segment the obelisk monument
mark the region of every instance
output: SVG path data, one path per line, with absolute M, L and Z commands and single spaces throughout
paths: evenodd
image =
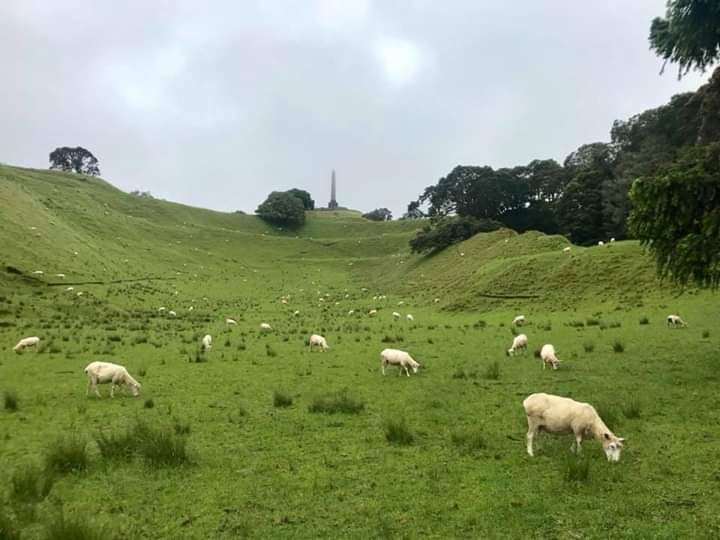
M 331 199 L 328 205 L 328 209 L 335 209 L 339 206 L 336 200 L 336 174 L 333 168 L 331 176 Z

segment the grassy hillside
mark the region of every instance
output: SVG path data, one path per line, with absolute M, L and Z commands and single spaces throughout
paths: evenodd
M 351 212 L 313 212 L 300 230 L 278 230 L 251 216 L 221 213 L 127 195 L 97 178 L 0 166 L 0 394 L 0 525 L 34 539 L 59 528 L 58 517 L 104 530 L 102 538 L 334 538 L 417 537 L 646 538 L 715 537 L 720 534 L 716 423 L 719 354 L 717 296 L 691 289 L 681 294 L 657 282 L 649 259 L 633 241 L 563 252 L 565 238 L 502 231 L 478 236 L 435 256 L 411 256 L 406 245 L 418 225 L 411 222 L 372 223 Z M 526 454 L 522 398 L 535 391 L 558 393 L 595 404 L 611 429 L 628 440 L 620 464 L 607 464 L 597 442 L 586 441 L 581 459 L 569 455 L 570 437 L 545 437 L 532 460 Z M 99 359 L 122 363 L 142 384 L 141 396 L 86 396 L 85 364 Z M 388 346 L 408 350 L 424 367 L 413 377 L 380 374 L 379 352 Z M 553 342 L 563 363 L 558 371 L 542 370 L 532 351 Z M 514 359 L 504 356 L 515 332 L 527 333 L 531 351 Z M 40 349 L 16 355 L 11 349 L 20 337 L 39 335 Z M 324 334 L 332 350 L 310 354 L 305 343 L 311 333 Z M 691 323 L 686 329 L 668 330 L 663 319 L 674 311 Z M 358 404 L 357 414 L 316 412 L 327 400 L 346 411 Z M 525 328 L 511 328 L 509 322 L 521 311 L 529 319 Z M 213 348 L 204 355 L 198 345 L 206 332 L 213 336 Z M 412 440 L 406 445 L 397 434 L 405 427 Z M 260 322 L 272 324 L 273 332 L 261 333 Z M 225 317 L 237 319 L 238 326 L 225 326 Z

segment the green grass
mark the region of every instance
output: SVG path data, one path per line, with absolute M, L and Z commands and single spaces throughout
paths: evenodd
M 0 342 L 1 390 L 18 389 L 21 400 L 17 412 L 0 414 L 0 483 L 3 501 L 36 500 L 35 518 L 15 513 L 14 504 L 0 504 L 12 527 L 26 538 L 40 538 L 53 506 L 62 500 L 66 520 L 126 538 L 334 537 L 483 538 L 595 538 L 609 535 L 637 538 L 714 537 L 720 529 L 715 440 L 712 436 L 718 403 L 712 388 L 720 379 L 716 339 L 701 333 L 720 324 L 716 294 L 687 288 L 681 295 L 655 279 L 653 263 L 636 242 L 618 242 L 606 249 L 574 247 L 570 257 L 558 257 L 567 240 L 531 232 L 520 235 L 507 231 L 477 236 L 445 252 L 430 257 L 410 255 L 406 243 L 422 222 L 368 223 L 351 212 L 311 213 L 303 230 L 282 232 L 255 218 L 128 196 L 102 181 L 61 173 L 0 166 Z M 585 440 L 580 458 L 570 453 L 571 435 L 541 435 L 535 459 L 525 455 L 524 396 L 543 390 L 593 404 L 612 431 L 627 439 L 620 464 L 608 464 L 598 442 Z M 84 367 L 94 358 L 123 363 L 142 386 L 140 399 L 101 385 L 102 399 L 86 399 Z M 506 359 L 512 318 L 525 313 L 531 351 L 552 342 L 563 362 L 558 371 L 546 370 L 529 354 Z M 379 353 L 386 345 L 406 350 L 424 366 L 418 374 L 381 376 Z M 45 477 L 23 472 L 27 462 L 41 463 L 48 447 L 56 447 L 50 470 L 83 472 Z M 693 332 L 670 332 L 663 322 L 670 311 L 703 324 Z M 21 336 L 41 336 L 42 350 L 16 355 L 10 348 Z M 309 354 L 305 341 L 313 332 L 326 336 L 333 349 Z M 195 363 L 197 343 L 208 332 L 216 345 L 203 362 Z M 416 322 L 392 321 L 391 312 L 412 313 Z M 86 445 L 53 444 L 72 433 Z M 260 334 L 261 322 L 272 324 L 273 333 Z M 161 306 L 177 311 L 175 319 L 158 311 Z M 294 406 L 275 407 L 275 389 L 283 402 Z M 624 355 L 613 352 L 613 343 L 622 343 Z M 226 327 L 227 316 L 239 325 Z
M 17 393 L 12 390 L 5 390 L 3 397 L 4 409 L 9 412 L 16 412 L 18 409 L 18 400 Z
M 64 474 L 81 472 L 88 468 L 89 462 L 85 439 L 75 433 L 68 436 L 62 435 L 55 439 L 47 449 L 45 455 L 45 470 L 50 474 Z
M 348 414 L 358 414 L 364 410 L 365 404 L 360 400 L 353 396 L 346 387 L 336 392 L 315 398 L 308 407 L 308 411 L 312 413 L 316 413 L 335 414 L 339 413 Z

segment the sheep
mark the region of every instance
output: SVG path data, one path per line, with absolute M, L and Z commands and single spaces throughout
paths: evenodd
M 162 313 L 166 311 L 166 308 L 164 307 L 159 307 L 158 310 L 158 312 Z
M 227 326 L 228 325 L 236 325 L 238 324 L 237 321 L 231 318 L 226 318 L 225 322 Z
M 42 275 L 45 273 L 41 270 L 37 270 L 33 272 L 33 274 L 38 275 Z
M 543 362 L 543 368 L 545 370 L 546 364 L 550 364 L 555 371 L 557 369 L 560 362 L 556 355 L 556 352 L 553 345 L 549 344 L 546 344 L 542 347 L 540 355 Z
M 613 237 L 611 237 L 610 240 L 611 243 L 614 243 L 615 242 L 615 238 Z
M 177 315 L 175 311 L 173 310 L 171 310 L 167 313 L 172 317 L 176 317 Z
M 114 393 L 115 387 L 123 384 L 129 386 L 132 392 L 133 396 L 138 397 L 141 386 L 128 372 L 124 366 L 119 365 L 107 362 L 95 361 L 88 364 L 84 371 L 88 377 L 88 381 L 87 396 L 92 389 L 99 398 L 101 396 L 97 388 L 97 384 L 111 383 L 111 387 L 110 398 L 114 397 Z
M 412 314 L 407 314 L 406 317 L 407 321 L 412 321 L 410 322 L 414 321 L 414 318 Z
M 57 272 L 56 277 L 60 278 L 64 278 L 63 279 L 67 276 L 63 273 L 58 273 Z
M 523 325 L 526 321 L 526 319 L 524 315 L 518 315 L 513 319 L 512 324 L 514 326 L 519 326 Z
M 440 302 L 440 298 L 435 298 L 434 301 L 434 303 L 438 303 Z
M 524 334 L 518 334 L 513 340 L 511 348 L 506 351 L 506 356 L 513 356 L 517 350 L 527 351 L 528 340 L 527 336 Z
M 260 330 L 264 332 L 267 332 L 272 331 L 272 327 L 267 323 L 261 323 L 260 326 Z
M 400 313 L 396 312 L 393 312 L 392 315 L 394 319 L 399 319 L 401 317 Z
M 74 291 L 74 287 L 70 286 L 71 287 L 68 287 L 67 286 L 66 291 L 71 292 L 69 291 Z
M 598 241 L 598 246 L 604 246 L 604 242 L 602 241 Z
M 202 348 L 203 352 L 205 352 L 209 351 L 212 347 L 212 339 L 211 335 L 208 334 L 203 337 L 201 342 L 202 344 Z
M 399 367 L 398 375 L 401 375 L 403 368 L 405 371 L 407 376 L 410 376 L 408 369 L 408 365 L 413 371 L 413 373 L 417 373 L 418 369 L 421 365 L 412 358 L 407 352 L 395 349 L 384 349 L 381 353 L 381 366 L 382 374 L 385 375 L 385 365 L 398 365 Z
M 309 339 L 309 350 L 312 351 L 314 347 L 320 347 L 321 351 L 324 352 L 329 349 L 326 339 L 322 336 L 316 334 L 312 334 Z
M 297 317 L 298 316 L 300 315 L 300 311 L 298 310 L 297 310 L 293 312 L 293 316 Z
M 368 313 L 368 315 L 372 317 L 373 316 L 377 314 L 377 309 L 371 309 Z
M 570 246 L 566 246 L 568 247 L 563 248 L 563 252 L 567 252 L 566 253 L 571 251 L 571 247 Z
M 680 316 L 671 314 L 667 316 L 667 323 L 668 327 L 674 327 L 672 328 L 683 327 L 687 327 L 687 324 Z
M 530 394 L 522 403 L 528 420 L 527 445 L 527 453 L 533 458 L 533 438 L 543 430 L 550 433 L 573 433 L 576 439 L 570 449 L 580 453 L 583 436 L 591 435 L 601 442 L 608 461 L 613 462 L 619 461 L 625 438 L 618 438 L 610 431 L 598 414 L 594 407 L 587 403 L 578 402 L 569 398 L 542 393 Z
M 22 339 L 13 347 L 13 351 L 19 352 L 26 348 L 31 347 L 35 347 L 39 344 L 40 338 L 36 336 L 31 337 L 27 337 Z
M 404 305 L 404 301 L 400 301 L 396 304 L 399 306 L 400 306 Z

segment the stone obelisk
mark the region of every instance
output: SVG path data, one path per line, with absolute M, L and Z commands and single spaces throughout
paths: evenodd
M 336 174 L 333 168 L 331 176 L 331 199 L 328 205 L 328 209 L 335 209 L 339 206 L 336 200 Z

